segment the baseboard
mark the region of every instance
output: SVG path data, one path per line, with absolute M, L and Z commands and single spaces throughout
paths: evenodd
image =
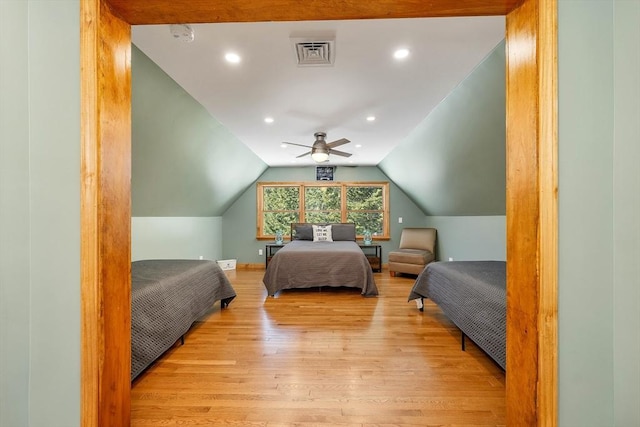
M 237 270 L 249 270 L 253 271 L 258 270 L 264 270 L 265 268 L 265 264 L 263 263 L 239 263 L 235 266 Z

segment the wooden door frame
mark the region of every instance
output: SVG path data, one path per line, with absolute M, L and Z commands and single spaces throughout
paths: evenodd
M 82 427 L 125 426 L 130 424 L 130 287 L 131 63 L 130 25 L 184 22 L 234 22 L 506 15 L 506 87 L 507 163 L 506 167 L 507 269 L 507 355 L 506 392 L 508 425 L 556 425 L 557 419 L 557 0 L 436 0 L 428 2 L 409 0 L 373 0 L 358 2 L 338 0 L 316 0 L 312 7 L 298 0 L 218 0 L 183 2 L 171 0 L 82 0 L 81 5 L 81 356 L 81 423 Z

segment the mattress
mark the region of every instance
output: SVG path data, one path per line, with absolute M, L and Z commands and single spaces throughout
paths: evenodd
M 336 287 L 353 287 L 361 289 L 361 294 L 365 296 L 378 296 L 378 291 L 369 262 L 357 243 L 350 241 L 316 242 L 305 240 L 294 240 L 278 251 L 270 261 L 264 276 L 263 282 L 270 296 L 279 291 L 287 289 L 319 287 L 323 286 Z
M 227 277 L 215 261 L 185 260 L 144 260 L 132 262 L 131 271 L 132 282 L 131 321 L 131 380 L 137 376 L 187 332 L 193 323 L 210 309 L 216 301 L 222 301 L 223 308 L 237 295 Z
M 408 299 L 428 298 L 435 302 L 449 319 L 504 369 L 506 368 L 506 261 L 455 261 L 430 263 L 417 278 Z

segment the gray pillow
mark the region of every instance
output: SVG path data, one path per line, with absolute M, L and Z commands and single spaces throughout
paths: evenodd
M 294 233 L 293 240 L 313 240 L 313 232 L 311 224 L 298 224 L 294 226 L 293 231 Z
M 338 224 L 332 224 L 332 237 L 333 241 L 356 241 L 355 224 L 347 223 L 349 224 L 343 223 Z
M 316 224 L 317 225 L 332 225 L 332 237 L 333 241 L 356 241 L 356 237 L 355 224 L 351 223 L 336 223 L 330 224 L 326 223 Z M 294 236 L 292 236 L 292 240 L 313 240 L 313 233 L 312 224 L 307 223 L 303 224 L 302 223 L 293 225 Z

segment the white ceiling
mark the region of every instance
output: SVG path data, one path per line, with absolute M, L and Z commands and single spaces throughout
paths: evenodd
M 173 38 L 167 25 L 133 26 L 132 41 L 216 118 L 270 166 L 286 166 L 316 164 L 307 156 L 299 160 L 295 157 L 309 150 L 296 146 L 280 147 L 283 141 L 312 145 L 314 132 L 325 131 L 328 142 L 345 137 L 352 141 L 338 149 L 354 154 L 349 158 L 331 156 L 328 165 L 376 165 L 422 121 L 473 69 L 504 37 L 504 17 L 475 17 L 471 18 L 427 18 L 423 19 L 202 24 L 192 25 L 196 39 L 190 43 Z M 290 37 L 335 36 L 335 65 L 319 67 L 297 67 L 295 51 Z M 393 52 L 400 47 L 409 48 L 410 56 L 403 61 L 393 60 Z M 223 59 L 229 50 L 238 53 L 242 59 L 239 64 L 230 64 Z M 370 114 L 377 118 L 372 123 L 365 120 Z M 274 123 L 263 122 L 266 116 L 273 117 Z

